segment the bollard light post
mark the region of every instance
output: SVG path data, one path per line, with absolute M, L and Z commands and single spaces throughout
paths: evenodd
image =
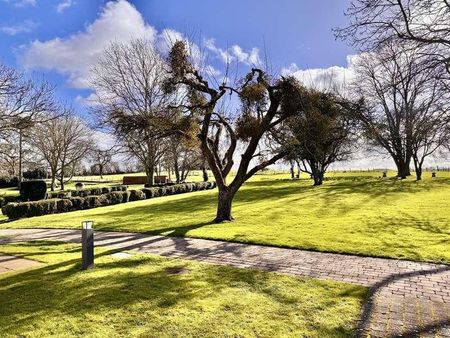
M 82 224 L 82 270 L 90 269 L 94 267 L 94 236 L 93 221 L 83 221 Z

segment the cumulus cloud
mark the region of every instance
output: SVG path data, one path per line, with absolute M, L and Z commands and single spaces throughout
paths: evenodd
M 36 68 L 54 70 L 69 77 L 69 84 L 76 88 L 88 88 L 88 80 L 89 70 L 103 51 L 112 41 L 125 42 L 138 38 L 144 38 L 154 42 L 156 35 L 156 30 L 151 26 L 146 24 L 142 16 L 133 5 L 124 0 L 120 0 L 112 2 L 108 2 L 102 10 L 98 18 L 86 27 L 84 31 L 76 33 L 64 39 L 58 38 L 46 41 L 35 41 L 25 48 L 20 60 L 25 68 L 30 69 Z
M 282 69 L 280 73 L 284 76 L 293 76 L 303 83 L 306 86 L 320 90 L 332 90 L 345 88 L 354 78 L 354 74 L 353 65 L 358 56 L 356 55 L 351 55 L 347 57 L 347 67 L 335 66 L 323 68 L 300 69 L 294 62 L 289 66 Z
M 73 6 L 74 4 L 75 3 L 71 0 L 64 0 L 59 3 L 58 4 L 56 7 L 57 12 L 60 13 L 64 12 L 67 9 Z
M 38 25 L 34 21 L 30 20 L 27 20 L 19 24 L 7 26 L 4 26 L 0 27 L 0 31 L 6 34 L 13 36 L 24 33 L 28 33 L 34 30 Z
M 223 49 L 216 46 L 214 39 L 211 38 L 204 41 L 205 48 L 207 49 L 219 58 L 222 62 L 227 63 L 231 63 L 237 61 L 249 65 L 260 65 L 261 61 L 258 48 L 253 48 L 247 52 L 243 50 L 243 48 L 238 45 L 234 45 L 228 49 Z
M 140 12 L 126 0 L 108 1 L 100 12 L 98 18 L 82 30 L 67 37 L 59 37 L 45 41 L 36 40 L 27 45 L 23 46 L 19 54 L 19 62 L 27 69 L 39 69 L 52 70 L 67 76 L 69 85 L 75 88 L 89 88 L 89 74 L 90 70 L 106 47 L 112 42 L 127 42 L 139 38 L 143 38 L 152 42 L 164 53 L 168 52 L 174 42 L 181 40 L 185 41 L 189 47 L 192 62 L 203 70 L 207 76 L 220 77 L 222 73 L 207 62 L 204 50 L 210 51 L 213 57 L 217 57 L 224 62 L 240 62 L 249 65 L 259 65 L 261 62 L 258 48 L 246 50 L 235 44 L 228 50 L 217 47 L 214 39 L 206 39 L 202 41 L 200 46 L 187 39 L 183 34 L 170 28 L 157 32 L 155 28 L 146 23 Z M 62 0 L 57 7 L 57 11 L 63 11 L 73 4 L 75 0 Z

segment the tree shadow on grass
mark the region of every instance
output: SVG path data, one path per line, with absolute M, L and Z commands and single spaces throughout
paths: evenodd
M 108 250 L 96 255 L 96 268 L 88 271 L 79 271 L 79 259 L 65 259 L 58 263 L 11 275 L 0 279 L 0 298 L 2 302 L 0 309 L 0 326 L 5 333 L 17 334 L 36 329 L 45 322 L 63 318 L 76 327 L 65 327 L 82 335 L 88 333 L 83 331 L 85 324 L 92 335 L 96 328 L 92 328 L 86 321 L 92 314 L 94 322 L 102 315 L 109 322 L 113 322 L 124 335 L 137 322 L 150 323 L 159 322 L 154 318 L 160 318 L 161 325 L 169 323 L 163 317 L 172 313 L 182 317 L 184 312 L 178 312 L 179 306 L 187 312 L 190 318 L 197 318 L 203 315 L 201 302 L 225 293 L 228 298 L 218 299 L 219 309 L 205 318 L 221 327 L 233 327 L 232 323 L 226 324 L 226 318 L 230 310 L 234 313 L 231 319 L 235 321 L 234 314 L 249 320 L 249 315 L 264 309 L 255 309 L 251 303 L 245 303 L 245 308 L 239 308 L 241 299 L 230 299 L 228 296 L 231 289 L 247 290 L 267 297 L 283 310 L 279 313 L 283 316 L 287 307 L 292 307 L 293 314 L 299 300 L 294 295 L 284 291 L 283 285 L 289 286 L 284 283 L 273 284 L 273 275 L 257 271 L 195 264 L 184 261 L 147 256 L 138 256 L 125 260 L 100 259 L 116 250 Z M 357 290 L 352 286 L 341 286 L 334 296 L 327 283 L 315 285 L 304 286 L 304 292 L 313 287 L 323 288 L 324 293 L 331 292 L 325 300 L 317 299 L 319 304 L 305 304 L 318 313 L 324 308 L 339 307 L 340 303 L 356 298 L 362 299 L 361 289 Z M 323 332 L 329 332 L 329 337 L 346 337 L 353 333 L 351 326 L 319 327 L 323 322 L 311 323 L 311 329 L 319 329 Z M 181 267 L 189 269 L 187 273 L 175 275 L 168 273 L 168 268 Z M 201 329 L 213 334 L 215 328 L 203 323 Z M 80 255 L 79 247 L 69 256 Z M 196 329 L 181 321 L 181 325 L 186 325 L 189 330 Z M 275 315 L 279 310 L 265 309 Z M 45 241 L 29 245 L 43 246 Z M 57 245 L 53 245 L 52 253 L 57 253 Z M 179 330 L 183 331 L 183 326 L 179 326 Z M 104 321 L 99 325 L 107 325 Z

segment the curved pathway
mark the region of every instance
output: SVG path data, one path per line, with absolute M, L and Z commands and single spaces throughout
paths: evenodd
M 361 316 L 358 333 L 362 337 L 435 337 L 450 338 L 450 266 L 409 261 L 317 252 L 201 239 L 158 236 L 132 233 L 95 231 L 95 242 L 97 246 L 123 250 L 132 250 L 165 256 L 203 261 L 215 264 L 229 265 L 241 268 L 252 268 L 294 275 L 347 282 L 370 287 L 369 295 Z M 51 240 L 69 242 L 80 242 L 80 230 L 34 229 L 0 230 L 0 243 L 36 240 Z

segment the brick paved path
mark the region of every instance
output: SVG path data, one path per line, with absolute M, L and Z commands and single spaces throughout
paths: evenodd
M 95 232 L 95 245 L 124 250 L 132 250 L 166 256 L 198 260 L 216 264 L 229 265 L 242 268 L 253 268 L 301 276 L 305 276 L 354 283 L 370 287 L 370 295 L 364 307 L 359 326 L 360 337 L 450 337 L 450 266 L 407 261 L 315 252 L 199 239 L 155 236 L 141 234 L 109 232 Z M 41 239 L 80 242 L 80 232 L 75 230 L 22 229 L 24 230 L 0 230 L 0 236 L 10 236 L 0 242 L 24 241 Z

